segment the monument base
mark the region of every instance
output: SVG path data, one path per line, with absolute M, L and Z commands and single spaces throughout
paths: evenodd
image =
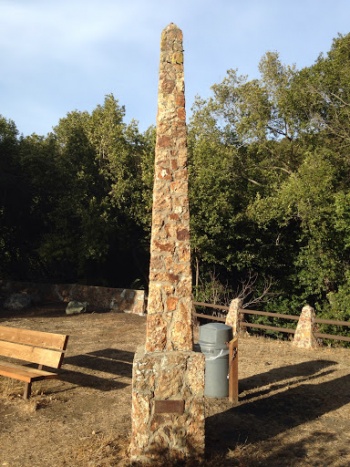
M 144 349 L 140 349 L 135 355 L 133 366 L 132 406 L 132 433 L 129 451 L 131 460 L 147 463 L 158 459 L 167 460 L 181 460 L 187 458 L 199 459 L 203 457 L 205 445 L 204 383 L 205 357 L 202 353 L 191 351 L 181 351 L 145 353 Z

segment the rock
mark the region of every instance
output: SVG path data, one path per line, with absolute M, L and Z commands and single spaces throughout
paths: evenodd
M 5 300 L 4 305 L 3 305 L 5 309 L 11 310 L 15 310 L 17 311 L 30 307 L 31 303 L 32 303 L 32 299 L 30 295 L 23 293 L 16 293 L 11 295 Z
M 70 301 L 67 306 L 66 309 L 66 314 L 68 315 L 85 313 L 87 310 L 88 302 Z

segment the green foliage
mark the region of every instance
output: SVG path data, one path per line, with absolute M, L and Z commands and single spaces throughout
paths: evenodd
M 313 305 L 322 313 L 330 313 L 329 296 L 343 304 L 347 293 L 346 279 L 349 268 L 349 158 L 345 146 L 349 138 L 349 47 L 350 36 L 338 36 L 327 57 L 320 56 L 314 65 L 300 71 L 281 63 L 277 53 L 267 53 L 260 62 L 261 79 L 251 81 L 230 69 L 222 83 L 213 86 L 213 96 L 206 100 L 198 99 L 194 107 L 190 128 L 191 170 L 191 196 L 193 249 L 204 277 L 214 264 L 221 265 L 220 276 L 223 282 L 229 278 L 231 286 L 243 279 L 252 271 L 261 277 L 256 286 L 257 291 L 268 277 L 272 279 L 274 296 L 268 304 L 280 312 L 289 308 L 300 310 L 305 303 Z
M 0 116 L 0 273 L 3 275 L 9 272 L 12 263 L 16 262 L 18 255 L 18 244 L 20 241 L 20 232 L 17 226 L 18 221 L 21 216 L 22 207 L 26 200 L 26 187 L 21 183 L 22 179 L 16 157 L 19 143 L 18 138 L 18 132 L 14 122 L 6 120 L 4 117 Z
M 123 122 L 124 110 L 112 96 L 107 96 L 103 106 L 99 105 L 92 113 L 73 111 L 60 121 L 54 132 L 45 138 L 34 135 L 19 139 L 14 123 L 1 120 L 2 163 L 4 167 L 0 172 L 8 185 L 3 184 L 3 197 L 0 210 L 3 220 L 0 236 L 3 256 L 2 271 L 9 277 L 43 280 L 111 284 L 126 286 L 144 273 L 144 259 L 147 255 L 145 241 L 149 229 L 147 216 L 144 211 L 146 184 L 143 180 L 143 172 L 152 147 L 150 138 L 139 133 L 135 121 L 126 126 Z
M 250 80 L 231 68 L 221 83 L 213 85 L 211 97 L 205 100 L 198 97 L 194 105 L 188 131 L 191 234 L 196 298 L 227 303 L 251 277 L 257 278 L 247 300 L 257 300 L 256 307 L 261 308 L 258 297 L 266 298 L 266 283 L 270 284 L 265 309 L 285 313 L 299 313 L 305 303 L 315 306 L 321 316 L 348 319 L 350 306 L 350 156 L 350 34 L 335 38 L 328 54 L 319 56 L 313 65 L 300 70 L 282 63 L 277 53 L 267 52 L 259 63 L 260 79 Z M 111 94 L 90 113 L 74 111 L 62 118 L 53 133 L 44 138 L 39 136 L 19 137 L 14 123 L 0 117 L 0 273 L 6 277 L 77 281 L 122 286 L 141 278 L 147 285 L 147 274 L 154 164 L 155 127 L 140 133 L 136 122 L 124 123 L 125 110 Z
M 128 274 L 136 274 L 123 269 L 119 262 L 127 254 L 137 261 L 137 255 L 145 255 L 143 238 L 144 232 L 142 165 L 142 159 L 148 148 L 147 140 L 139 133 L 135 121 L 126 126 L 123 121 L 124 109 L 113 96 L 109 95 L 105 99 L 104 106 L 99 105 L 91 114 L 74 112 L 61 120 L 55 131 L 60 154 L 59 162 L 68 182 L 68 187 L 57 208 L 51 215 L 52 222 L 56 223 L 54 230 L 62 242 L 50 234 L 47 238 L 48 242 L 43 245 L 43 254 L 62 260 L 62 253 L 65 258 L 70 257 L 78 267 L 78 279 L 87 282 L 96 279 L 96 270 L 102 270 L 102 278 L 113 273 L 113 266 L 120 271 L 116 276 L 127 280 Z M 130 277 L 130 282 L 137 277 Z M 55 247 L 61 243 L 60 249 Z

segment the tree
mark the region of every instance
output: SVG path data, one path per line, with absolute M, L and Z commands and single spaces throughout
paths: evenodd
M 262 79 L 250 81 L 233 70 L 229 70 L 223 82 L 213 86 L 213 96 L 207 100 L 196 99 L 190 129 L 191 168 L 190 177 L 192 224 L 192 235 L 195 254 L 211 269 L 214 264 L 223 266 L 223 281 L 229 278 L 230 282 L 244 282 L 254 273 L 258 273 L 257 288 L 264 289 L 266 283 L 271 281 L 270 276 L 280 276 L 283 269 L 283 261 L 290 263 L 288 248 L 280 242 L 281 232 L 277 223 L 269 229 L 261 228 L 248 212 L 249 205 L 256 196 L 269 196 L 292 173 L 301 158 L 298 147 L 294 142 L 296 131 L 291 112 L 287 104 L 289 90 L 295 70 L 280 63 L 277 54 L 267 54 L 261 62 Z
M 141 268 L 140 276 L 144 275 L 144 230 L 145 226 L 142 206 L 143 200 L 142 159 L 147 150 L 147 141 L 138 131 L 136 121 L 126 125 L 123 121 L 125 112 L 113 95 L 106 96 L 103 106 L 99 104 L 91 113 L 74 111 L 67 115 L 54 130 L 58 149 L 57 162 L 61 175 L 65 180 L 65 187 L 54 210 L 49 214 L 53 230 L 47 234 L 41 248 L 41 255 L 60 263 L 62 277 L 69 277 L 68 271 L 73 271 L 75 275 L 72 279 L 90 283 L 102 282 L 128 286 L 130 282 L 136 278 L 137 270 Z M 132 270 L 133 263 L 129 258 L 134 258 L 137 266 Z
M 349 266 L 349 256 L 343 241 L 347 238 L 344 222 L 339 218 L 341 212 L 346 218 L 345 202 L 347 198 L 349 173 L 346 146 L 348 135 L 349 86 L 347 69 L 349 61 L 349 36 L 340 36 L 334 43 L 327 57 L 321 56 L 313 66 L 300 71 L 281 63 L 277 53 L 267 53 L 260 62 L 261 79 L 251 81 L 230 69 L 222 83 L 213 86 L 213 96 L 206 100 L 197 99 L 190 128 L 193 135 L 191 140 L 193 200 L 195 218 L 193 225 L 195 248 L 203 238 L 202 261 L 221 264 L 226 270 L 224 277 L 230 277 L 229 271 L 236 270 L 230 281 L 242 280 L 242 274 L 252 271 L 264 278 L 271 277 L 277 297 L 289 297 L 290 304 L 297 295 L 299 301 L 304 300 L 316 304 L 320 309 L 327 310 L 327 297 L 342 288 Z M 230 228 L 223 241 L 226 223 Z M 212 243 L 203 243 L 212 238 Z M 215 237 L 210 231 L 218 232 Z
M 11 266 L 15 261 L 19 260 L 19 254 L 22 230 L 20 228 L 20 221 L 25 213 L 27 204 L 27 187 L 23 180 L 18 161 L 18 152 L 19 146 L 18 131 L 14 122 L 5 118 L 0 115 L 0 271 L 2 275 L 11 274 Z

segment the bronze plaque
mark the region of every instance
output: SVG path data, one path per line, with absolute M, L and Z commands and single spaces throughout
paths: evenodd
M 183 400 L 156 400 L 155 403 L 155 412 L 156 414 L 163 413 L 175 413 L 182 414 L 184 413 L 185 401 Z

